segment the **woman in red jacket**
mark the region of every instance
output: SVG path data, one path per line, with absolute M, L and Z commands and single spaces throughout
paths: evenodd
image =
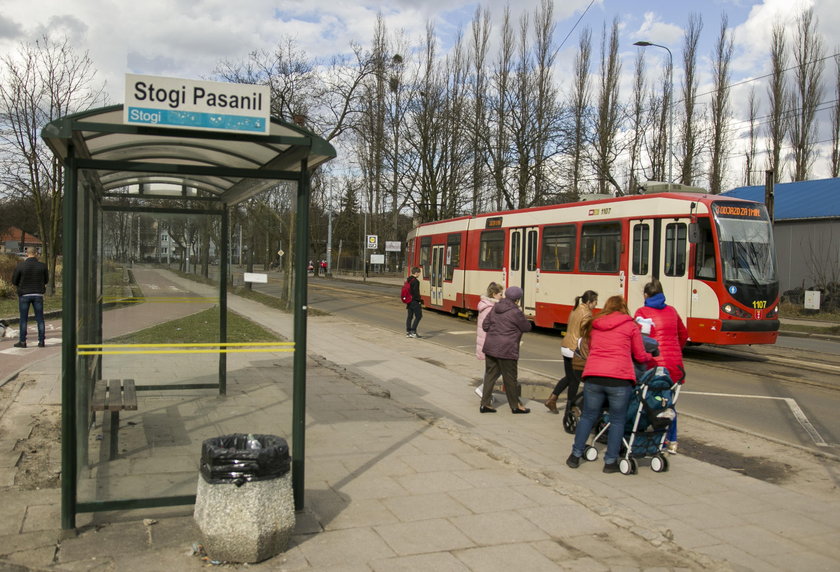
M 659 355 L 654 358 L 656 366 L 663 366 L 667 369 L 672 380 L 676 382 L 683 383 L 685 379 L 685 373 L 682 356 L 682 351 L 688 339 L 687 329 L 677 311 L 671 306 L 666 305 L 662 286 L 659 280 L 654 278 L 651 282 L 647 283 L 644 287 L 645 304 L 635 312 L 634 317 L 653 321 L 650 334 L 658 343 Z M 677 453 L 677 425 L 675 417 L 668 430 L 666 437 L 668 452 Z
M 605 400 L 609 401 L 609 416 L 612 421 L 608 431 L 607 448 L 604 458 L 604 473 L 619 472 L 618 461 L 629 400 L 635 380 L 634 360 L 643 364 L 653 359 L 652 355 L 645 351 L 640 329 L 629 314 L 625 299 L 620 296 L 612 296 L 606 302 L 602 311 L 597 317 L 583 325 L 581 337 L 589 340 L 589 353 L 582 376 L 584 383 L 584 396 L 583 411 L 576 428 L 572 452 L 566 462 L 569 467 L 578 468 L 589 435 L 601 413 Z

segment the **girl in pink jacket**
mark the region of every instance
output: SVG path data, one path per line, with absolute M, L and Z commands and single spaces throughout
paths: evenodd
M 476 358 L 484 361 L 485 357 L 483 350 L 486 334 L 482 326 L 487 315 L 496 303 L 502 298 L 504 289 L 502 285 L 492 282 L 488 285 L 486 295 L 482 295 L 477 307 L 478 313 L 477 321 L 476 344 Z
M 656 366 L 662 366 L 668 369 L 671 379 L 676 382 L 683 383 L 685 378 L 685 372 L 682 356 L 682 352 L 688 338 L 687 330 L 677 311 L 671 306 L 666 305 L 662 285 L 658 279 L 654 279 L 644 286 L 645 305 L 635 312 L 634 317 L 652 320 L 653 324 L 650 334 L 658 343 L 659 355 L 654 358 Z M 677 453 L 677 424 L 675 418 L 670 425 L 666 437 L 668 452 Z

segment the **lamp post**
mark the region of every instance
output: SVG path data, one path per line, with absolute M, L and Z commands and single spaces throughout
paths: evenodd
M 668 153 L 668 180 L 669 186 L 673 182 L 672 173 L 673 151 L 672 153 L 673 137 L 673 59 L 671 50 L 666 46 L 646 41 L 638 41 L 633 44 L 640 47 L 647 47 L 652 46 L 661 48 L 667 51 L 669 58 L 669 116 Z

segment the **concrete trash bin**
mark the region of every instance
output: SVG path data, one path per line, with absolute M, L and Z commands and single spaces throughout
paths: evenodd
M 286 550 L 295 522 L 294 500 L 291 479 L 289 449 L 285 440 L 277 436 L 260 434 L 254 435 L 232 434 L 203 441 L 194 518 L 202 533 L 204 550 L 211 559 L 228 562 L 259 562 Z

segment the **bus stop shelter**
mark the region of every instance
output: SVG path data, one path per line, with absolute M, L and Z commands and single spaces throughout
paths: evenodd
M 161 216 L 210 216 L 220 221 L 218 298 L 219 329 L 213 357 L 218 363 L 218 382 L 189 385 L 190 389 L 225 396 L 228 364 L 227 323 L 227 282 L 224 278 L 230 255 L 230 208 L 286 181 L 296 186 L 296 203 L 294 259 L 291 451 L 295 509 L 303 509 L 306 391 L 306 318 L 310 180 L 314 170 L 337 155 L 330 143 L 301 127 L 272 117 L 267 135 L 124 124 L 122 104 L 66 116 L 51 122 L 42 131 L 42 137 L 64 168 L 63 238 L 62 389 L 62 490 L 61 519 L 63 529 L 75 528 L 77 513 L 184 505 L 195 503 L 195 494 L 141 494 L 115 498 L 79 497 L 79 477 L 87 464 L 92 420 L 91 401 L 109 349 L 103 334 L 106 297 L 103 293 L 104 238 L 103 218 L 114 212 L 134 210 Z M 140 379 L 136 391 L 177 392 L 187 387 L 177 380 L 168 386 L 146 388 Z M 126 197 L 142 198 L 142 206 L 125 204 Z M 140 356 L 123 355 L 121 359 L 140 360 Z M 179 199 L 178 208 L 172 207 L 172 199 Z M 175 194 L 157 189 L 179 189 Z

